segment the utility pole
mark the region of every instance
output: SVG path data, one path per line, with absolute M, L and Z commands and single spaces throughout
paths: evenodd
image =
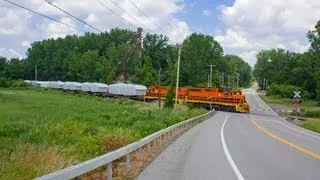
M 239 76 L 237 76 L 237 89 L 239 89 Z
M 235 76 L 232 76 L 232 89 L 236 88 L 235 87 Z
M 206 65 L 210 67 L 210 79 L 209 77 L 210 82 L 209 86 L 212 87 L 212 79 L 213 71 L 213 67 L 215 67 L 215 65 L 211 64 L 210 65 Z
M 210 82 L 209 84 L 210 80 L 210 75 L 208 75 L 207 86 L 208 87 L 210 86 Z
M 268 89 L 268 80 L 266 78 L 266 92 Z
M 225 86 L 224 85 L 224 73 L 222 73 L 221 82 L 221 87 Z
M 177 71 L 177 75 L 176 85 L 175 100 L 175 106 L 177 106 L 178 100 L 178 94 L 179 82 L 179 78 L 180 64 L 181 49 L 181 44 L 179 47 L 178 60 Z
M 160 109 L 161 107 L 161 96 L 160 92 L 161 80 L 161 67 L 158 71 L 158 105 Z
M 230 88 L 230 76 L 228 74 L 228 88 Z
M 263 78 L 263 88 L 262 86 L 263 89 L 261 90 L 265 90 L 265 78 Z
M 142 56 L 142 33 L 143 29 L 140 27 L 138 27 L 138 29 L 136 33 L 136 44 L 138 51 L 139 63 L 141 69 L 142 66 L 141 58 Z
M 38 77 L 37 79 L 38 74 L 37 69 L 37 65 L 35 65 L 35 81 L 37 81 Z

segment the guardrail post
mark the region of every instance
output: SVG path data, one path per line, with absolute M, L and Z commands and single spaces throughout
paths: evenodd
M 141 161 L 142 159 L 142 148 L 141 146 L 138 150 L 138 160 Z
M 126 162 L 127 170 L 129 171 L 131 167 L 131 157 L 129 152 L 126 156 Z
M 149 154 L 150 152 L 151 147 L 150 149 L 150 143 L 151 143 L 150 141 L 147 145 L 147 150 Z
M 107 164 L 107 180 L 112 180 L 112 162 L 111 162 Z

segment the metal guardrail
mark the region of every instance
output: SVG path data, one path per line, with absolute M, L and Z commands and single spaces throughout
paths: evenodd
M 106 154 L 72 166 L 66 168 L 37 178 L 35 179 L 40 180 L 62 180 L 76 178 L 74 179 L 79 179 L 78 177 L 86 173 L 106 165 L 107 167 L 107 179 L 110 180 L 112 179 L 112 162 L 122 157 L 126 156 L 126 166 L 129 171 L 131 167 L 131 154 L 137 150 L 138 150 L 138 158 L 141 159 L 142 157 L 142 147 L 147 145 L 148 149 L 148 152 L 150 152 L 150 144 L 155 140 L 159 139 L 161 145 L 162 137 L 167 134 L 171 137 L 178 133 L 182 132 L 187 129 L 192 127 L 198 123 L 210 117 L 214 114 L 214 110 L 202 115 L 198 116 L 181 122 L 159 131 L 153 134 L 139 140 L 133 143 L 113 151 Z

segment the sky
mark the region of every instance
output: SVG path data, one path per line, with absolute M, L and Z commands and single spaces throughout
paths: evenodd
M 314 0 L 193 0 L 130 0 L 141 9 L 147 18 L 128 0 L 49 0 L 49 1 L 76 16 L 91 25 L 102 31 L 107 31 L 115 27 L 120 27 L 134 30 L 139 26 L 143 27 L 145 33 L 162 33 L 168 35 L 173 43 L 180 42 L 193 32 L 204 33 L 212 36 L 222 45 L 225 54 L 234 54 L 240 56 L 253 67 L 256 62 L 256 54 L 263 49 L 281 48 L 297 52 L 303 52 L 309 49 L 309 44 L 306 34 L 309 30 L 313 30 L 315 24 L 320 18 L 320 0 Z M 26 57 L 26 52 L 32 42 L 48 38 L 64 37 L 69 34 L 83 35 L 83 31 L 89 32 L 99 32 L 65 14 L 43 0 L 9 0 L 51 17 L 82 30 L 78 30 L 47 19 L 0 0 L 0 55 L 9 58 L 17 57 L 21 58 Z M 102 1 L 105 7 L 98 3 Z

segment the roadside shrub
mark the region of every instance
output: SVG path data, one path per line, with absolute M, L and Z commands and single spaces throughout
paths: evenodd
M 318 109 L 308 109 L 305 111 L 305 115 L 306 117 L 315 118 L 319 118 L 320 116 L 320 110 Z
M 305 91 L 301 88 L 296 86 L 290 85 L 276 84 L 272 84 L 266 94 L 268 96 L 272 95 L 277 96 L 283 98 L 293 98 L 294 94 L 294 91 L 301 91 L 302 93 L 302 97 L 305 98 L 309 98 L 310 96 L 310 94 L 306 91 Z
M 9 87 L 9 79 L 2 77 L 0 77 L 0 87 L 4 87 L 5 88 Z
M 12 80 L 11 83 L 11 87 L 26 87 L 29 85 L 27 83 L 22 80 Z
M 13 87 L 27 87 L 28 85 L 28 84 L 24 82 L 24 81 L 20 79 L 16 80 L 12 80 L 11 78 L 7 78 L 1 77 L 0 80 L 0 87 L 6 88 Z
M 173 108 L 174 104 L 175 88 L 171 87 L 170 88 L 166 96 L 166 101 L 165 99 L 164 107 L 169 108 Z

